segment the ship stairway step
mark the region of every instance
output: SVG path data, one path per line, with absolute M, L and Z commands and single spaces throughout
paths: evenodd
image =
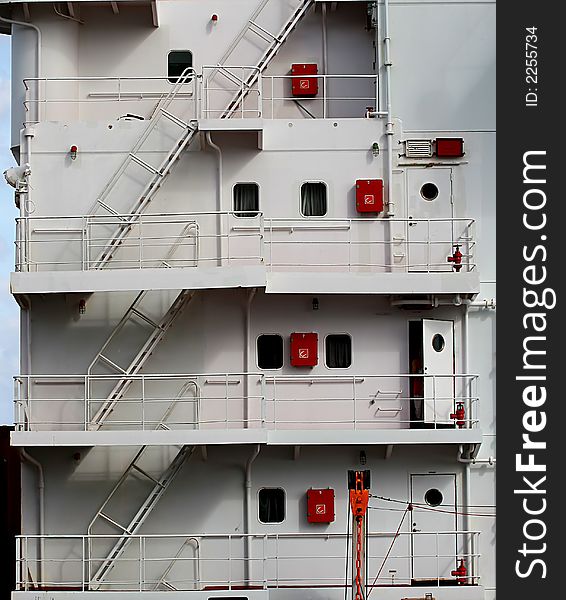
M 100 558 L 101 564 L 90 579 L 90 589 L 96 590 L 104 581 L 139 530 L 183 466 L 185 462 L 194 452 L 195 446 L 182 446 L 169 465 L 159 476 L 155 477 L 151 475 L 139 464 L 148 446 L 142 446 L 136 454 L 89 524 L 88 529 L 88 535 L 96 535 L 96 528 L 103 522 L 110 525 L 120 532 L 120 536 L 104 559 Z M 108 509 L 114 501 L 118 506 L 126 502 L 128 497 L 127 482 L 132 477 L 140 477 L 153 484 L 149 493 L 127 525 L 121 525 L 116 518 L 109 516 Z M 99 557 L 94 555 L 91 548 L 91 561 L 96 562 Z
M 122 318 L 112 331 L 99 351 L 91 362 L 88 368 L 88 373 L 91 384 L 89 392 L 89 400 L 93 397 L 103 398 L 98 406 L 89 407 L 95 413 L 89 420 L 89 430 L 98 430 L 112 413 L 117 402 L 123 397 L 134 381 L 133 376 L 137 375 L 176 319 L 193 297 L 196 292 L 182 289 L 159 320 L 151 317 L 144 310 L 144 302 L 148 303 L 159 291 L 153 292 L 145 290 L 139 293 Z M 147 331 L 147 336 L 132 359 L 125 365 L 120 365 L 117 358 L 111 358 L 109 354 L 131 346 L 131 325 L 141 326 L 143 331 Z M 110 378 L 111 388 L 104 399 L 102 395 L 94 393 L 92 388 L 96 382 L 100 385 L 109 380 L 102 377 L 97 380 L 96 376 L 109 370 L 120 376 L 115 380 Z M 172 411 L 175 406 L 169 406 L 168 413 Z M 181 394 L 186 387 L 187 383 L 182 389 Z
M 227 52 L 223 55 L 218 63 L 218 71 L 229 79 L 234 77 L 233 73 L 227 76 L 226 71 L 221 69 L 224 64 L 242 64 L 242 62 L 234 61 L 238 54 L 239 47 L 250 43 L 249 34 L 253 35 L 256 47 L 260 47 L 262 52 L 255 64 L 255 69 L 239 80 L 240 90 L 234 94 L 220 118 L 229 118 L 236 112 L 271 61 L 308 10 L 314 4 L 314 0 L 301 0 L 295 3 L 294 9 L 282 25 L 278 33 L 273 33 L 257 22 L 263 11 L 269 10 L 270 0 L 263 0 Z M 261 47 L 261 41 L 266 45 Z

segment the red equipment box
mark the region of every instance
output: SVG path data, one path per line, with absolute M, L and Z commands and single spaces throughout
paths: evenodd
M 379 179 L 365 179 L 356 181 L 356 208 L 359 213 L 378 213 L 383 211 L 383 180 Z
M 307 490 L 307 519 L 309 523 L 332 523 L 335 519 L 335 494 L 333 489 L 311 489 Z
M 314 77 L 301 77 L 301 75 L 318 75 L 318 69 L 317 64 L 292 64 L 291 73 L 294 77 L 292 79 L 292 96 L 316 96 L 318 93 L 318 78 Z
M 318 364 L 318 333 L 292 333 L 290 337 L 290 362 L 291 366 L 300 367 L 312 367 Z
M 443 158 L 458 158 L 464 156 L 464 140 L 461 138 L 436 138 L 436 156 Z

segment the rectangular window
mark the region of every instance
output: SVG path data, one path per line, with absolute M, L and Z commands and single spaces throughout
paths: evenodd
M 280 523 L 284 521 L 285 517 L 285 491 L 280 488 L 263 488 L 259 490 L 258 497 L 258 517 L 261 523 Z
M 301 187 L 301 214 L 304 216 L 324 216 L 327 212 L 327 185 L 323 182 L 304 182 Z
M 265 334 L 259 336 L 257 340 L 257 355 L 258 365 L 260 369 L 280 369 L 283 365 L 283 338 L 277 334 Z
M 325 356 L 326 360 L 326 366 L 329 368 L 347 368 L 351 366 L 352 362 L 352 346 L 351 337 L 346 334 L 327 335 L 325 344 L 326 348 Z
M 233 208 L 237 217 L 254 217 L 258 215 L 259 207 L 259 187 L 257 183 L 250 182 L 252 183 L 237 183 L 233 189 Z M 237 212 L 239 211 L 254 211 L 252 212 Z
M 188 50 L 175 50 L 168 53 L 168 80 L 172 83 L 176 83 L 186 69 L 193 66 L 193 59 L 192 52 Z M 186 82 L 191 81 L 192 78 L 188 78 Z

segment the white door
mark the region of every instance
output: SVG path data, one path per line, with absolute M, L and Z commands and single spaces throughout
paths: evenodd
M 455 423 L 450 419 L 450 415 L 454 410 L 454 381 L 452 376 L 454 372 L 454 325 L 453 321 L 422 319 L 423 333 L 423 359 L 424 385 L 424 421 L 436 425 L 445 425 Z
M 452 169 L 447 167 L 437 167 L 433 168 L 411 168 L 407 170 L 408 210 L 407 214 L 409 221 L 407 226 L 408 254 L 409 271 L 429 272 L 452 271 L 452 264 L 447 261 L 447 257 L 453 253 L 452 245 L 454 236 L 452 219 L 453 215 Z
M 412 543 L 412 578 L 416 580 L 430 580 L 443 579 L 454 580 L 450 573 L 456 568 L 457 554 L 457 539 L 456 532 L 457 526 L 456 503 L 456 474 L 411 474 L 411 501 L 413 508 L 411 519 Z

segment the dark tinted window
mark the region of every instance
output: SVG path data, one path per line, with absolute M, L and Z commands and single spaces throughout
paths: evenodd
M 171 83 L 176 83 L 178 79 L 187 68 L 193 66 L 193 59 L 192 52 L 187 50 L 179 51 L 178 50 L 169 52 L 168 57 L 168 78 Z
M 277 488 L 264 488 L 259 490 L 258 499 L 259 520 L 263 523 L 280 523 L 284 521 L 285 517 L 285 493 L 283 489 Z
M 352 362 L 352 348 L 351 337 L 346 334 L 336 334 L 326 336 L 326 350 L 325 354 L 326 360 L 326 366 L 329 368 L 348 368 Z
M 266 334 L 258 337 L 257 344 L 258 367 L 262 369 L 280 369 L 283 365 L 283 340 L 280 335 L 272 334 Z
M 257 216 L 259 208 L 259 186 L 255 183 L 239 183 L 234 186 L 233 195 L 233 203 L 235 215 L 239 217 L 253 217 Z M 253 212 L 246 212 L 240 213 L 237 211 L 255 211 Z
M 301 213 L 305 216 L 324 216 L 327 212 L 327 186 L 322 182 L 306 182 L 301 187 Z

